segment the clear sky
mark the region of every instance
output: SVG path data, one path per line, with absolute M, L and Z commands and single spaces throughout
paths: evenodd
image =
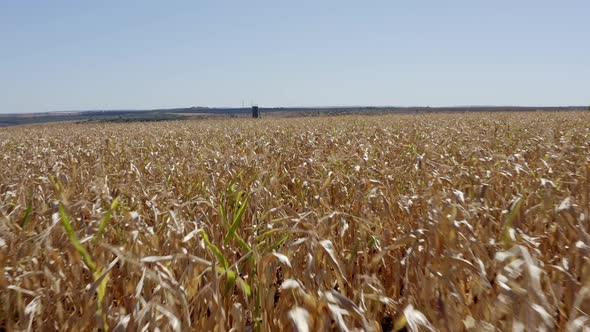
M 395 105 L 441 106 L 462 105 L 590 105 L 590 0 L 536 0 L 326 1 L 255 1 L 166 1 L 0 0 L 0 113 L 95 109 L 135 109 L 194 106 L 240 106 L 253 101 L 262 106 Z

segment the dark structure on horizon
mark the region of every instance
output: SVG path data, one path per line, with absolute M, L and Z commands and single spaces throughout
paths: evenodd
M 260 116 L 259 107 L 257 106 L 252 106 L 252 118 L 259 118 Z

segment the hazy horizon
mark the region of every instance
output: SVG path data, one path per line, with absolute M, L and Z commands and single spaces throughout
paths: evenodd
M 586 109 L 589 105 L 443 105 L 439 106 L 425 105 L 307 105 L 309 106 L 301 105 L 259 105 L 260 108 L 276 109 L 280 108 L 293 109 L 310 109 L 367 108 L 444 108 L 484 108 L 488 107 L 497 108 L 508 108 L 512 107 L 519 108 L 565 108 L 578 107 Z M 96 112 L 123 111 L 136 112 L 180 109 L 197 108 L 220 109 L 237 109 L 242 108 L 249 109 L 251 105 L 237 106 L 174 106 L 158 108 L 98 108 L 88 109 L 66 110 L 33 111 L 17 112 L 0 112 L 1 115 L 35 114 L 40 113 L 65 113 L 88 112 Z
M 367 4 L 348 1 L 277 3 L 268 1 L 226 2 L 225 6 L 216 2 L 173 1 L 169 2 L 139 1 L 85 3 L 70 1 L 0 2 L 0 113 L 27 113 L 96 110 L 136 110 L 191 107 L 242 107 L 254 103 L 264 107 L 399 106 L 447 107 L 456 106 L 582 106 L 590 104 L 587 88 L 590 84 L 590 46 L 587 42 L 590 29 L 590 3 L 581 0 L 560 2 L 523 0 L 516 3 L 505 0 L 490 3 L 456 0 L 440 3 L 433 0 L 408 3 L 376 1 Z

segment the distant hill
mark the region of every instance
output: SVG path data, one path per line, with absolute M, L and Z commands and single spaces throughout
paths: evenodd
M 187 108 L 155 109 L 151 110 L 104 110 L 70 111 L 18 114 L 0 114 L 0 126 L 7 126 L 59 122 L 87 123 L 92 122 L 128 122 L 151 121 L 161 121 L 214 118 L 219 117 L 250 117 L 251 108 L 225 108 L 189 107 Z M 449 107 L 382 107 L 356 106 L 354 107 L 283 107 L 261 108 L 262 114 L 277 116 L 303 116 L 326 115 L 357 114 L 375 114 L 398 113 L 402 114 L 415 113 L 452 112 L 519 112 L 542 111 L 574 111 L 587 110 L 587 107 L 577 106 L 551 107 L 526 107 L 504 106 L 471 106 Z

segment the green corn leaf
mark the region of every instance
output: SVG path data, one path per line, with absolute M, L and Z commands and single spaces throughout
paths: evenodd
M 238 287 L 243 291 L 246 296 L 246 297 L 250 297 L 252 295 L 251 288 L 247 283 L 246 281 L 239 277 L 238 277 L 236 281 L 237 281 Z
M 236 198 L 235 198 L 234 202 L 233 211 L 237 211 L 239 207 L 239 205 L 243 196 L 243 191 L 239 191 Z
M 251 247 L 247 242 L 242 239 L 240 235 L 236 234 L 235 233 L 235 237 L 237 241 L 239 246 L 247 253 L 251 251 L 252 251 L 252 249 Z
M 101 304 L 106 294 L 106 290 L 108 282 L 110 278 L 110 271 L 102 280 L 97 288 L 97 301 Z M 95 273 L 95 279 L 99 278 L 100 277 L 102 273 Z
M 234 271 L 224 268 L 220 266 L 216 266 L 216 271 L 219 275 L 223 275 L 227 277 L 228 281 L 226 284 L 226 293 L 232 287 L 237 284 L 238 286 L 247 297 L 250 297 L 252 293 L 251 288 L 245 280 L 237 275 Z
M 229 242 L 234 236 L 242 218 L 244 214 L 248 201 L 248 197 L 246 197 L 243 202 L 242 204 L 239 208 L 234 214 L 234 216 L 232 224 L 224 240 L 224 244 L 228 244 Z
M 222 265 L 225 269 L 228 269 L 229 265 L 226 259 L 221 252 L 218 247 L 211 243 L 205 231 L 201 229 L 201 234 L 204 240 L 206 245 L 214 254 L 218 260 Z
M 81 255 L 82 259 L 86 265 L 93 273 L 96 272 L 96 265 L 82 244 L 81 244 L 74 231 L 70 221 L 66 213 L 62 204 L 60 203 L 58 206 L 61 222 L 65 230 L 69 237 L 70 241 L 74 247 L 78 252 Z
M 274 244 L 270 247 L 270 251 L 276 250 L 277 249 L 287 240 L 290 235 L 291 234 L 285 234 Z
M 32 219 L 32 214 L 33 210 L 32 206 L 32 202 L 29 201 L 27 204 L 27 207 L 23 216 L 21 226 L 24 227 L 28 224 L 29 224 Z
M 119 197 L 116 197 L 113 201 L 110 208 L 105 214 L 101 220 L 101 222 L 99 226 L 98 234 L 94 241 L 96 242 L 99 239 L 103 236 L 107 226 L 111 219 L 112 214 L 114 210 L 118 207 L 119 203 Z
M 268 230 L 256 236 L 256 241 L 257 243 L 261 242 L 264 238 L 269 236 L 280 231 L 284 231 L 284 229 L 277 228 L 273 228 L 273 229 Z
M 237 277 L 236 273 L 228 269 L 225 272 L 227 276 L 227 278 L 225 286 L 225 294 L 227 295 L 234 287 L 236 283 L 236 277 Z M 228 271 L 233 273 L 227 273 Z
M 226 224 L 228 222 L 227 220 L 225 206 L 225 196 L 222 192 L 221 196 L 220 201 L 218 205 L 219 213 L 220 211 L 222 223 Z

